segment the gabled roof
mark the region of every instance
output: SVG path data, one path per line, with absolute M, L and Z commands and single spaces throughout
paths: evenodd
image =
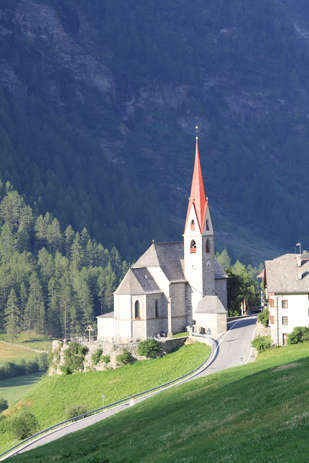
M 199 154 L 198 141 L 198 137 L 196 137 L 196 142 L 195 161 L 193 174 L 192 181 L 191 190 L 187 212 L 186 223 L 185 229 L 186 228 L 189 215 L 192 207 L 194 207 L 198 222 L 199 228 L 201 233 L 203 232 L 208 204 L 208 201 L 206 196 L 200 162 Z
M 197 311 L 196 309 L 196 314 L 227 314 L 227 312 L 223 305 L 218 296 L 205 296 L 198 304 Z
M 151 245 L 132 267 L 132 269 L 147 267 L 161 267 L 166 276 L 170 282 L 181 282 L 186 281 L 184 274 L 183 267 L 184 251 L 183 242 L 175 242 L 161 243 L 153 242 Z M 224 279 L 228 277 L 220 264 L 215 259 L 215 279 Z
M 139 295 L 155 293 L 162 292 L 147 269 L 145 268 L 130 268 L 115 292 L 115 294 L 120 295 Z
M 155 241 L 137 261 L 131 268 L 152 267 L 161 267 L 170 282 L 186 281 L 185 278 L 181 262 L 184 253 L 183 248 L 183 242 L 157 243 Z
M 267 284 L 267 289 L 269 293 L 289 294 L 298 293 L 309 293 L 309 262 L 306 258 L 302 259 L 302 256 L 294 254 L 286 254 L 272 260 L 265 261 L 265 273 Z

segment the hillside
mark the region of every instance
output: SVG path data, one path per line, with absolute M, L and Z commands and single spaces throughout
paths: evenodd
M 102 406 L 101 393 L 105 393 L 105 405 L 173 380 L 191 371 L 203 363 L 210 354 L 210 348 L 203 343 L 196 343 L 192 345 L 186 345 L 163 357 L 149 360 L 138 361 L 133 364 L 106 371 L 92 371 L 84 373 L 75 373 L 71 375 L 57 376 L 46 376 L 27 393 L 1 415 L 6 418 L 0 421 L 0 453 L 6 450 L 17 442 L 9 431 L 10 427 L 10 418 L 17 416 L 21 410 L 30 412 L 36 417 L 39 430 L 54 425 L 66 419 L 72 408 L 81 406 L 88 410 L 93 410 Z
M 134 260 L 151 240 L 181 239 L 193 164 L 193 126 L 197 121 L 200 126 L 200 147 L 208 194 L 215 219 L 218 248 L 228 247 L 234 257 L 247 261 L 260 261 L 284 250 L 292 250 L 297 240 L 306 243 L 309 218 L 305 213 L 309 189 L 307 177 L 309 79 L 308 74 L 309 5 L 305 0 L 262 0 L 258 2 L 241 0 L 196 0 L 193 5 L 183 0 L 169 2 L 149 0 L 142 2 L 113 0 L 85 2 L 81 0 L 2 0 L 0 7 L 1 62 L 0 67 L 0 177 L 11 181 L 20 192 L 24 193 L 38 213 L 49 210 L 62 222 L 80 230 L 84 226 L 109 249 L 115 244 L 124 258 Z
M 159 463 L 169 461 L 177 463 L 184 462 L 249 463 L 271 462 L 280 463 L 308 462 L 309 398 L 308 386 L 309 344 L 273 349 L 259 356 L 257 362 L 235 368 L 194 381 L 162 393 L 115 416 L 82 431 L 70 435 L 53 443 L 16 457 L 17 462 L 44 462 L 48 459 L 76 463 L 119 463 L 144 462 Z

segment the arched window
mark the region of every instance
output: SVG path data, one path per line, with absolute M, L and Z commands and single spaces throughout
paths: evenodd
M 191 222 L 191 230 L 193 230 L 194 232 L 195 228 L 195 223 L 193 219 Z
M 134 315 L 135 319 L 140 319 L 140 304 L 138 300 L 135 302 L 135 306 Z
M 190 244 L 190 253 L 196 253 L 196 243 L 193 239 Z
M 206 230 L 209 231 L 210 230 L 209 225 L 209 223 L 207 219 L 206 222 Z
M 206 243 L 206 253 L 210 253 L 210 242 L 207 238 Z
M 158 300 L 155 300 L 155 318 L 159 318 L 159 313 Z

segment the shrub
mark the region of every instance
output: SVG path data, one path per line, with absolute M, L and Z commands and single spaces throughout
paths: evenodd
M 259 351 L 257 352 L 260 352 L 265 351 L 265 350 L 270 348 L 272 344 L 272 340 L 270 336 L 258 336 L 260 337 L 256 337 L 252 342 L 251 345 Z
M 138 354 L 142 356 L 146 356 L 148 358 L 154 358 L 158 356 L 159 352 L 160 349 L 159 344 L 155 339 L 147 339 L 149 340 L 141 341 L 138 345 Z
M 108 355 L 103 355 L 102 357 L 102 361 L 105 363 L 109 363 L 110 361 L 110 356 Z
M 264 325 L 266 327 L 268 326 L 269 322 L 269 312 L 268 308 L 264 308 L 264 310 L 258 314 L 258 321 Z
M 65 410 L 65 418 L 69 419 L 74 418 L 81 415 L 86 414 L 88 410 L 88 408 L 87 406 L 82 404 L 80 404 L 72 406 Z
M 8 404 L 7 400 L 3 399 L 5 398 L 0 398 L 0 414 L 3 411 L 8 408 Z
M 102 349 L 98 349 L 92 356 L 92 361 L 94 365 L 97 365 L 100 361 L 102 358 L 102 351 L 103 353 Z
M 302 326 L 297 326 L 299 327 L 295 327 L 292 332 L 288 335 L 288 338 L 287 343 L 290 344 L 295 344 L 309 340 L 309 328 Z
M 126 350 L 123 351 L 123 352 L 116 357 L 117 362 L 124 365 L 129 364 L 133 362 L 134 362 L 134 358 L 131 353 Z
M 64 366 L 67 372 L 66 374 L 71 373 L 75 371 L 80 371 L 83 369 L 84 363 L 84 357 L 88 351 L 88 348 L 85 346 L 83 346 L 76 342 L 72 342 L 64 352 L 64 359 L 65 361 Z
M 9 423 L 10 431 L 13 436 L 14 437 L 19 440 L 24 439 L 30 436 L 36 432 L 38 428 L 38 423 L 36 417 L 31 413 L 26 411 L 22 411 L 19 415 L 10 418 Z

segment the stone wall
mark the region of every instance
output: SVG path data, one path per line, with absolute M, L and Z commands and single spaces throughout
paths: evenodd
M 263 336 L 271 336 L 271 328 L 269 327 L 265 327 L 261 322 L 257 321 L 256 326 L 256 337 Z
M 138 355 L 137 351 L 138 347 L 138 342 L 131 342 L 127 344 L 116 344 L 109 342 L 96 341 L 82 344 L 87 347 L 89 352 L 85 355 L 83 372 L 90 371 L 103 371 L 120 367 L 116 360 L 117 356 L 125 350 L 129 351 L 136 360 L 145 360 L 146 358 Z M 49 375 L 62 374 L 61 367 L 65 364 L 64 353 L 70 343 L 63 343 L 60 341 L 53 341 L 52 346 L 52 359 L 51 366 L 49 369 Z M 170 353 L 185 344 L 187 337 L 181 337 L 183 338 L 167 339 L 161 339 L 159 343 L 161 351 L 163 355 Z M 99 349 L 103 350 L 102 356 L 110 356 L 110 360 L 107 364 L 102 361 L 95 365 L 92 360 L 92 355 Z

